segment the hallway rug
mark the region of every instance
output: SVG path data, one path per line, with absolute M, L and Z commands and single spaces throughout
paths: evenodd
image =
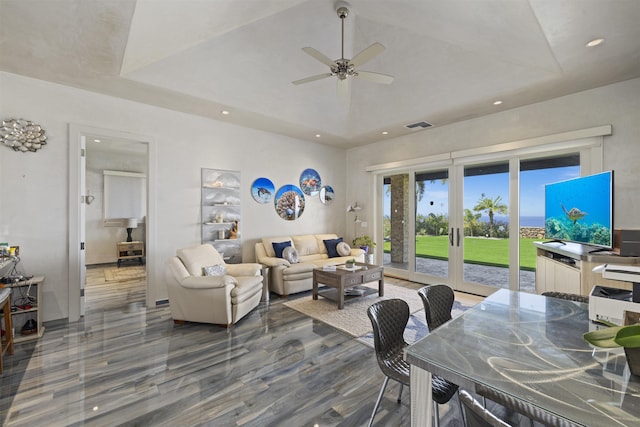
M 122 281 L 137 280 L 146 278 L 146 270 L 145 266 L 132 266 L 130 267 L 112 268 L 108 268 L 104 270 L 105 282 Z

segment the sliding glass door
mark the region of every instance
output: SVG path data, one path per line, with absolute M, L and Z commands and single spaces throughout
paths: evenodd
M 575 152 L 547 157 L 515 158 L 478 163 L 458 164 L 430 169 L 424 168 L 383 176 L 383 207 L 382 230 L 384 255 L 383 260 L 386 273 L 424 284 L 446 283 L 458 290 L 487 295 L 496 287 L 535 292 L 535 241 L 544 240 L 544 184 L 576 176 L 580 174 L 580 153 Z

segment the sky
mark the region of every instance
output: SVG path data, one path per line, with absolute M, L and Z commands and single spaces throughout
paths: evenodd
M 525 171 L 521 173 L 520 208 L 520 216 L 531 216 L 544 217 L 544 190 L 545 184 L 565 180 L 579 176 L 579 166 Z M 500 196 L 503 203 L 508 205 L 509 199 L 509 186 L 508 173 L 464 177 L 464 207 L 472 210 L 480 199 L 482 193 L 492 199 Z M 425 181 L 425 193 L 418 205 L 418 213 L 424 215 L 431 213 L 437 214 L 448 214 L 448 183 L 443 184 L 441 180 L 433 182 Z M 389 212 L 390 206 L 390 194 L 384 193 L 384 212 Z

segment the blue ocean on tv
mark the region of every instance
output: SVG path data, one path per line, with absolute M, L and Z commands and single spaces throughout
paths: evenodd
M 561 182 L 547 185 L 545 192 L 545 234 L 547 238 L 580 242 L 589 244 L 611 246 L 611 229 L 612 225 L 611 210 L 612 197 L 611 190 L 611 176 L 608 172 Z

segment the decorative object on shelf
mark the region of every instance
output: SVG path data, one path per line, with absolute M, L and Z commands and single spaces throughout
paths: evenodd
M 251 193 L 254 200 L 259 203 L 263 204 L 267 204 L 273 199 L 275 191 L 275 187 L 271 180 L 267 178 L 262 177 L 256 179 L 253 183 L 251 189 Z
M 359 247 L 365 251 L 365 255 L 369 253 L 369 249 L 371 249 L 375 248 L 376 244 L 369 235 L 363 235 L 358 237 L 357 237 L 353 239 L 352 246 L 355 247 Z
M 327 205 L 332 203 L 335 197 L 335 195 L 334 191 L 332 187 L 328 185 L 326 185 L 320 188 L 319 197 L 322 203 Z
M 640 313 L 628 311 L 624 310 L 624 326 L 615 325 L 608 322 L 601 322 L 611 327 L 588 332 L 583 335 L 584 340 L 597 347 L 608 348 L 623 347 L 631 375 L 640 376 Z
M 297 220 L 302 214 L 305 207 L 305 200 L 303 192 L 299 188 L 294 185 L 283 185 L 277 192 L 275 198 L 275 209 L 280 217 L 286 220 Z
M 356 201 L 353 205 L 349 205 L 347 208 L 347 212 L 351 212 L 350 213 L 359 211 L 362 209 L 358 202 Z
M 229 235 L 229 239 L 238 239 L 239 237 L 239 227 L 238 220 L 235 220 L 232 225 L 231 228 Z
M 317 195 L 322 185 L 320 176 L 316 170 L 312 169 L 306 169 L 301 173 L 300 180 L 300 188 L 304 194 L 308 195 L 313 196 Z
M 44 130 L 41 126 L 25 119 L 10 119 L 2 122 L 2 127 L 0 127 L 0 139 L 2 143 L 16 151 L 26 152 L 28 151 L 35 152 L 46 144 L 47 137 Z
M 138 226 L 138 222 L 137 218 L 128 218 L 126 221 L 127 238 L 126 242 L 132 242 L 132 230 Z
M 241 176 L 239 171 L 233 171 L 202 168 L 201 173 L 201 229 L 202 233 L 201 242 L 205 244 L 211 244 L 219 253 L 224 254 L 223 260 L 230 264 L 242 262 L 242 255 L 239 225 L 241 218 Z

